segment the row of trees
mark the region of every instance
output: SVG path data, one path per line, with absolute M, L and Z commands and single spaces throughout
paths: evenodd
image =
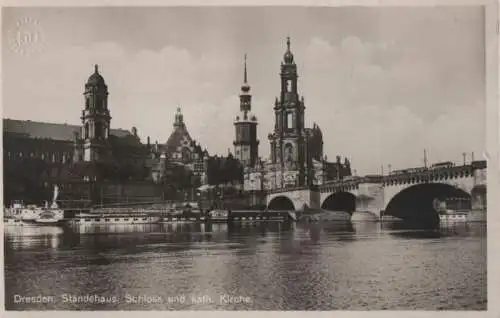
M 216 156 L 208 158 L 207 167 L 207 183 L 211 185 L 228 184 L 239 184 L 243 183 L 243 176 L 244 168 L 240 161 L 236 159 L 231 155 L 227 157 L 220 157 Z

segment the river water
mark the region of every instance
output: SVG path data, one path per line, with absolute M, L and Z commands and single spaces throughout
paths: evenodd
M 275 223 L 263 224 L 250 223 L 241 225 L 213 224 L 182 224 L 68 227 L 6 227 L 4 233 L 6 310 L 311 310 L 379 310 L 383 309 L 460 310 L 487 310 L 486 245 L 486 226 L 482 224 L 457 224 L 430 231 L 407 230 L 398 224 L 358 223 L 290 224 Z

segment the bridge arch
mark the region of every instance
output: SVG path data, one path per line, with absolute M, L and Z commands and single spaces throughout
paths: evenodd
M 452 198 L 458 198 L 461 203 L 461 208 L 466 209 L 471 209 L 471 195 L 467 192 L 455 186 L 445 183 L 424 183 L 412 185 L 395 194 L 389 202 L 384 210 L 384 215 L 389 215 L 403 219 L 408 221 L 420 223 L 420 222 L 435 221 L 438 217 L 438 211 L 434 208 L 435 199 L 442 201 Z
M 273 210 L 296 210 L 294 204 L 292 200 L 286 196 L 281 195 L 276 197 L 275 197 L 270 201 L 268 205 L 268 209 Z
M 321 205 L 321 209 L 333 211 L 342 211 L 347 212 L 352 214 L 356 209 L 356 196 L 350 192 L 342 191 L 338 191 L 340 192 L 335 192 L 330 195 L 323 201 Z

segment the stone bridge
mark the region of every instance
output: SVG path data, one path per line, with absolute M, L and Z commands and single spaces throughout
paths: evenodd
M 467 165 L 442 168 L 428 169 L 418 172 L 404 172 L 382 176 L 377 175 L 360 177 L 353 177 L 349 180 L 335 181 L 324 184 L 315 188 L 304 187 L 300 188 L 280 189 L 269 192 L 267 196 L 267 204 L 270 209 L 287 209 L 302 210 L 304 206 L 329 210 L 346 211 L 350 213 L 358 212 L 367 214 L 374 218 L 378 218 L 383 214 L 403 217 L 402 212 L 414 209 L 422 209 L 430 207 L 435 199 L 459 198 L 463 199 L 468 208 L 486 208 L 486 161 L 475 161 Z

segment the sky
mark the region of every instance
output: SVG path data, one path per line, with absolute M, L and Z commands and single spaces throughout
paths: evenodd
M 289 35 L 299 74 L 299 93 L 304 96 L 306 125 L 318 124 L 323 132 L 325 156 L 332 160 L 338 155 L 349 158 L 358 175 L 380 173 L 382 167 L 395 169 L 422 166 L 425 148 L 429 163 L 444 161 L 463 162 L 462 152 L 481 160 L 485 147 L 485 58 L 484 13 L 482 7 L 376 7 L 251 7 L 63 8 L 4 8 L 2 14 L 3 118 L 77 124 L 84 104 L 83 86 L 97 65 L 108 86 L 112 128 L 137 129 L 142 140 L 165 142 L 172 131 L 176 108 L 181 107 L 190 135 L 212 154 L 226 154 L 233 149 L 234 130 L 233 121 L 239 110 L 239 95 L 243 77 L 243 56 L 247 53 L 248 79 L 253 97 L 252 110 L 258 118 L 259 155 L 267 159 L 270 148 L 267 137 L 274 127 L 273 104 L 280 90 L 279 70 Z M 27 32 L 33 36 L 19 45 L 16 36 Z

